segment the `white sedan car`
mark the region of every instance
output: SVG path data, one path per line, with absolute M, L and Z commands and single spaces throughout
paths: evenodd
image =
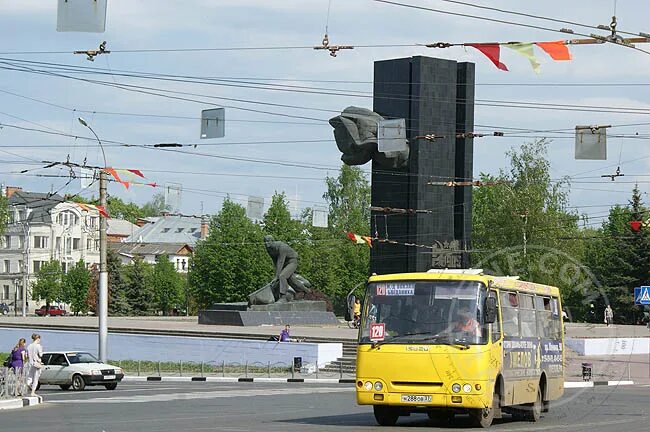
M 48 385 L 59 385 L 61 389 L 65 390 L 72 389 L 78 391 L 82 390 L 87 386 L 103 385 L 107 390 L 114 390 L 119 382 L 123 379 L 124 373 L 121 368 L 102 363 L 92 355 L 86 352 L 45 352 L 42 358 L 43 367 L 39 384 Z

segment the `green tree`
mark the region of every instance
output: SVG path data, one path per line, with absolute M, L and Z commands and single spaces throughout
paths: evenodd
M 273 196 L 269 207 L 263 218 L 263 229 L 265 234 L 273 236 L 274 239 L 286 242 L 292 244 L 299 242 L 302 238 L 302 226 L 301 222 L 291 218 L 288 202 L 285 194 L 276 192 Z
M 215 302 L 226 302 L 247 301 L 247 295 L 268 283 L 273 276 L 272 263 L 263 246 L 263 230 L 247 218 L 243 207 L 226 198 L 220 212 L 211 218 L 208 238 L 197 243 L 190 263 L 188 276 L 190 290 L 199 306 L 205 307 Z
M 65 302 L 69 303 L 72 310 L 76 316 L 80 312 L 84 313 L 88 311 L 87 299 L 91 281 L 91 272 L 88 270 L 84 261 L 80 260 L 69 270 L 67 274 L 63 275 L 63 290 L 66 294 Z
M 346 237 L 345 232 L 351 232 L 361 235 L 368 235 L 370 231 L 370 185 L 363 171 L 357 167 L 342 165 L 338 176 L 326 178 L 326 191 L 323 196 L 328 204 L 329 211 L 328 230 L 311 226 L 311 221 L 307 220 L 305 226 L 309 228 L 309 243 L 304 249 L 304 259 L 300 259 L 304 265 L 302 273 L 311 280 L 314 285 L 330 297 L 337 312 L 343 311 L 345 307 L 345 297 L 351 289 L 368 279 L 370 251 L 368 247 L 350 242 Z
M 113 315 L 122 316 L 131 314 L 131 306 L 128 300 L 128 285 L 125 279 L 123 267 L 120 259 L 116 252 L 109 248 L 107 255 L 108 285 L 109 295 L 108 314 Z
M 650 233 L 647 227 L 643 227 L 634 232 L 629 222 L 646 220 L 649 210 L 643 204 L 638 186 L 634 186 L 632 197 L 627 207 L 617 206 L 610 209 L 608 218 L 603 224 L 602 228 L 591 238 L 587 248 L 586 261 L 602 286 L 602 294 L 592 299 L 596 306 L 598 318 L 602 317 L 605 303 L 609 302 L 615 312 L 615 321 L 633 324 L 642 317 L 642 308 L 633 305 L 633 288 L 646 284 L 650 277 Z
M 153 300 L 155 309 L 162 311 L 163 315 L 167 315 L 173 308 L 183 304 L 184 300 L 183 289 L 184 288 L 182 276 L 175 270 L 174 266 L 169 260 L 168 256 L 164 254 L 158 257 L 157 261 L 149 275 L 149 280 L 148 284 L 153 292 Z
M 329 206 L 329 225 L 332 229 L 349 231 L 368 236 L 370 220 L 371 188 L 366 176 L 360 168 L 342 165 L 338 177 L 326 177 L 326 184 L 327 190 L 323 196 Z
M 132 314 L 137 315 L 147 315 L 154 309 L 153 296 L 154 293 L 150 284 L 150 275 L 152 271 L 152 266 L 136 255 L 130 264 L 122 267 L 124 277 L 126 286 L 126 297 L 131 310 Z
M 158 193 L 153 195 L 152 200 L 144 204 L 141 209 L 142 213 L 142 217 L 159 216 L 166 212 L 170 211 L 171 207 L 165 203 L 165 197 L 163 193 Z
M 42 265 L 36 275 L 36 281 L 32 283 L 32 299 L 39 301 L 45 301 L 47 309 L 54 302 L 62 301 L 62 271 L 59 261 L 52 260 Z
M 553 181 L 550 175 L 550 166 L 547 156 L 547 143 L 543 140 L 524 144 L 518 149 L 512 149 L 507 154 L 510 160 L 510 170 L 500 170 L 499 175 L 480 174 L 481 181 L 489 185 L 474 188 L 473 201 L 473 250 L 472 262 L 498 274 L 507 275 L 516 274 L 527 280 L 559 286 L 565 292 L 583 281 L 586 276 L 579 268 L 584 251 L 584 245 L 578 227 L 578 214 L 568 210 L 568 184 L 567 180 Z M 565 265 L 569 256 L 575 261 L 570 271 Z M 572 272 L 571 277 L 567 277 L 567 272 Z
M 0 196 L 0 236 L 4 234 L 6 228 L 9 221 L 9 207 L 7 198 L 3 196 Z

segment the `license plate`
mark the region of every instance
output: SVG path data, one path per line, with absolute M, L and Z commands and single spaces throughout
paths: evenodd
M 111 380 L 116 378 L 116 376 L 114 375 L 107 375 L 103 376 L 103 379 L 106 380 Z
M 401 396 L 401 400 L 402 402 L 415 403 L 422 403 L 431 402 L 432 400 L 432 396 L 430 395 L 403 395 Z

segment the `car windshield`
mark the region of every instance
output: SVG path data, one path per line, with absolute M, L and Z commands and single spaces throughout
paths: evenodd
M 68 359 L 71 364 L 88 363 L 97 363 L 99 362 L 94 356 L 89 353 L 83 352 L 77 353 L 68 353 L 67 355 Z
M 359 338 L 360 343 L 397 343 L 401 344 L 420 343 L 464 346 L 487 343 L 488 327 L 484 322 L 483 307 L 486 291 L 485 284 L 475 281 L 392 281 L 372 283 L 368 285 L 362 315 L 362 325 Z

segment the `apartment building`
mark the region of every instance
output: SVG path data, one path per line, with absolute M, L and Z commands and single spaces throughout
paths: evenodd
M 16 303 L 21 311 L 24 293 L 26 293 L 30 312 L 40 305 L 31 299 L 30 285 L 35 280 L 35 276 L 42 265 L 52 259 L 60 261 L 63 270 L 66 271 L 82 258 L 88 265 L 99 263 L 99 212 L 93 208 L 82 209 L 78 204 L 65 201 L 61 195 L 16 191 L 8 198 L 9 210 L 9 222 L 0 246 L 0 300 L 12 305 Z

